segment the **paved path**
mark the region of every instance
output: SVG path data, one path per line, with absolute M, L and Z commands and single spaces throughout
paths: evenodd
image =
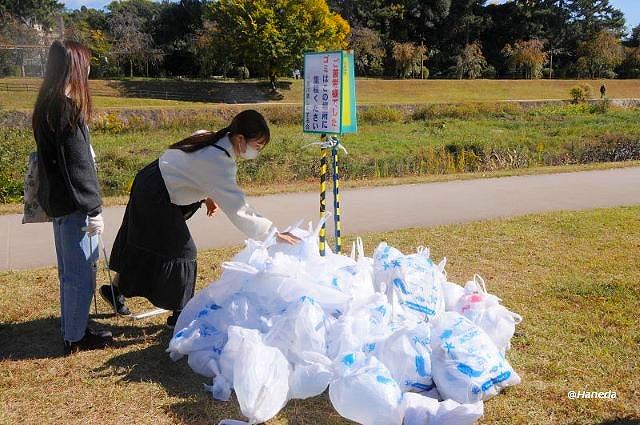
M 355 234 L 373 231 L 383 231 L 411 227 L 421 227 L 558 210 L 574 210 L 640 204 L 640 167 L 541 175 L 522 176 L 344 190 L 342 194 L 343 233 Z M 56 264 L 51 224 L 37 224 L 21 225 L 21 215 L 0 215 L 0 270 L 29 268 Z M 284 228 L 300 219 L 317 220 L 319 199 L 317 193 L 289 193 L 252 198 L 250 202 L 266 216 L 274 220 L 277 226 Z M 212 218 L 207 218 L 203 207 L 188 223 L 199 249 L 222 247 L 239 244 L 244 238 L 221 213 Z M 109 207 L 104 212 L 106 229 L 103 237 L 109 250 L 122 218 L 124 207 Z

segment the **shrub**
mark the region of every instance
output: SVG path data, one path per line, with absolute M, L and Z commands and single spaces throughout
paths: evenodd
M 260 111 L 265 117 L 270 124 L 279 125 L 290 125 L 301 124 L 303 117 L 302 108 L 288 105 L 279 105 L 277 106 L 271 106 Z
M 387 106 L 371 106 L 362 111 L 359 116 L 360 121 L 373 124 L 376 124 L 392 122 L 400 122 L 404 120 L 404 115 L 402 111 L 396 108 L 391 107 Z
M 122 133 L 126 129 L 125 123 L 120 117 L 117 112 L 109 112 L 109 113 L 95 117 L 92 123 L 92 129 L 94 130 L 112 134 Z
M 590 98 L 593 92 L 592 87 L 588 84 L 582 84 L 571 88 L 569 94 L 571 99 L 573 103 L 580 103 L 584 102 Z
M 522 106 L 516 103 L 467 103 L 463 104 L 436 104 L 420 107 L 415 110 L 411 117 L 414 121 L 449 118 L 458 119 L 466 119 L 484 117 L 504 117 L 522 114 L 524 110 Z
M 245 66 L 240 66 L 236 69 L 237 75 L 237 77 L 240 79 L 245 80 L 250 78 L 250 74 L 249 69 Z
M 1 128 L 0 131 L 0 203 L 17 202 L 21 202 L 23 194 L 23 177 L 26 170 L 29 151 L 30 152 L 35 150 L 35 144 L 30 130 L 24 129 Z
M 600 114 L 604 114 L 608 113 L 611 107 L 611 103 L 609 99 L 605 98 L 590 106 L 590 111 L 591 113 Z

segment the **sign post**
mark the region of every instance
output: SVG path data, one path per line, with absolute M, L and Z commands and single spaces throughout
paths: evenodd
M 341 232 L 338 157 L 338 148 L 345 150 L 337 136 L 348 133 L 355 133 L 357 129 L 354 62 L 353 52 L 341 51 L 317 52 L 306 53 L 304 57 L 304 89 L 303 132 L 320 134 L 321 161 L 320 176 L 320 212 L 322 216 L 326 210 L 326 184 L 328 172 L 328 150 L 331 148 L 334 204 L 334 215 L 336 246 L 336 253 L 341 252 Z M 326 244 L 326 229 L 324 224 L 320 230 L 320 254 L 325 256 Z

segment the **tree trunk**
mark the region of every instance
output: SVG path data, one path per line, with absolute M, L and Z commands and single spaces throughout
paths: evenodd
M 424 59 L 422 51 L 422 49 L 424 45 L 423 41 L 421 41 L 421 48 L 420 67 L 420 76 L 421 80 L 424 79 Z
M 133 78 L 133 68 L 132 61 L 133 60 L 129 59 L 130 67 L 130 78 Z

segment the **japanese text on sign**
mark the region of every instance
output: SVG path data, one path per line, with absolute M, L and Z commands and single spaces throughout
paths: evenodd
M 332 133 L 341 133 L 341 104 L 341 72 L 342 56 L 341 52 L 327 52 L 325 53 L 305 55 L 305 105 L 303 126 L 305 132 Z

